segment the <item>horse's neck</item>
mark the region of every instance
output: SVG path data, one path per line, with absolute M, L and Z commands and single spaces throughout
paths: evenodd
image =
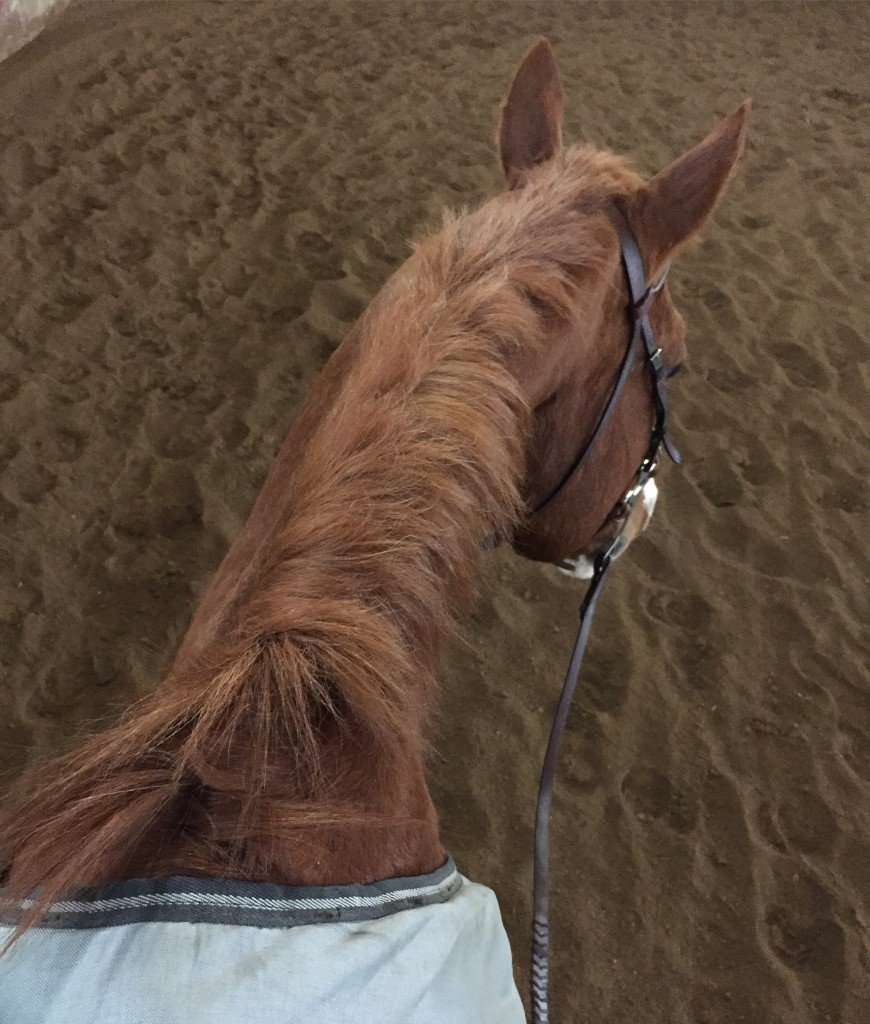
M 305 455 L 308 443 L 332 405 L 343 380 L 352 372 L 358 358 L 358 334 L 356 330 L 351 332 L 329 361 L 315 383 L 271 466 L 266 480 L 240 533 L 231 546 L 203 595 L 177 653 L 173 666 L 173 673 L 182 671 L 195 655 L 230 626 L 233 610 L 255 576 L 267 548 L 286 513 L 294 472 Z
M 423 351 L 418 338 L 397 336 L 385 326 L 395 320 L 374 311 L 350 334 L 321 376 L 283 446 L 248 521 L 208 589 L 180 649 L 170 678 L 183 678 L 214 649 L 240 633 L 261 632 L 265 643 L 287 643 L 294 658 L 321 644 L 330 648 L 311 668 L 316 675 L 327 664 L 328 709 L 296 709 L 319 716 L 310 733 L 321 743 L 316 769 L 330 806 L 373 819 L 355 826 L 317 816 L 319 796 L 312 795 L 312 825 L 290 821 L 285 843 L 271 846 L 265 869 L 272 880 L 309 884 L 348 882 L 431 871 L 444 860 L 425 777 L 422 729 L 429 703 L 433 666 L 452 606 L 469 595 L 472 573 L 484 535 L 505 526 L 516 506 L 524 409 L 514 378 L 506 371 L 492 343 L 472 337 L 431 342 L 434 351 Z M 234 800 L 217 797 L 209 816 L 233 815 Z M 296 680 L 275 678 L 273 686 L 291 693 Z M 287 749 L 287 776 L 298 770 L 293 751 Z M 269 772 L 281 777 L 282 765 L 270 754 Z M 176 863 L 190 869 L 189 851 L 182 848 Z M 342 707 L 357 734 L 348 739 L 343 718 Z M 349 685 L 338 665 L 361 676 Z M 291 793 L 297 807 L 307 786 Z M 283 736 L 274 735 L 269 742 L 279 751 Z M 290 696 L 274 693 L 277 708 Z M 260 802 L 268 813 L 268 786 Z M 319 622 L 308 623 L 314 605 Z

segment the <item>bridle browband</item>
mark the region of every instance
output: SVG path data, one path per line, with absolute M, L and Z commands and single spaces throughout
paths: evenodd
M 611 514 L 611 518 L 629 512 L 656 470 L 661 447 L 676 464 L 681 458 L 669 435 L 669 408 L 665 387 L 666 373 L 661 350 L 656 343 L 649 317 L 651 304 L 665 284 L 669 263 L 654 286 L 648 286 L 643 258 L 636 240 L 623 213 L 612 204 L 606 211 L 618 235 L 622 263 L 631 296 L 627 309 L 631 324 L 631 337 L 611 393 L 591 434 L 570 467 L 553 489 L 532 511 L 531 516 L 540 513 L 558 497 L 579 470 L 610 420 L 633 368 L 638 350 L 642 348 L 644 362 L 650 378 L 655 421 L 647 451 L 629 489 Z M 532 935 L 531 978 L 532 1024 L 549 1024 L 549 825 L 556 765 L 596 605 L 619 538 L 619 534 L 603 544 L 594 555 L 592 578 L 580 609 L 580 624 L 550 734 L 541 775 L 536 812 L 534 874 L 534 915 Z

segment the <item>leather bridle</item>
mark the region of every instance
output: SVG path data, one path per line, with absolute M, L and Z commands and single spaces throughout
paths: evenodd
M 655 298 L 664 287 L 670 267 L 668 262 L 655 285 L 647 286 L 644 262 L 639 247 L 626 219 L 618 207 L 612 205 L 607 208 L 607 213 L 617 232 L 620 244 L 622 265 L 628 282 L 631 299 L 627 309 L 632 325 L 632 332 L 613 388 L 592 432 L 571 465 L 552 489 L 531 511 L 531 516 L 537 515 L 544 510 L 560 495 L 580 469 L 609 422 L 630 376 L 638 350 L 643 344 L 645 355 L 645 363 L 651 378 L 653 404 L 656 418 L 647 455 L 641 465 L 641 471 L 647 461 L 655 462 L 659 449 L 662 445 L 674 462 L 679 463 L 681 458 L 669 435 L 669 406 L 665 389 L 666 371 L 661 350 L 656 343 L 649 317 L 649 311 Z
M 580 469 L 610 420 L 634 366 L 637 354 L 641 350 L 650 381 L 655 419 L 648 448 L 629 489 L 611 513 L 608 522 L 622 519 L 621 528 L 594 553 L 592 577 L 580 610 L 580 623 L 572 654 L 552 725 L 541 776 L 536 812 L 534 876 L 534 916 L 532 938 L 531 981 L 532 1024 L 549 1024 L 549 825 L 555 769 L 597 601 L 614 556 L 621 532 L 644 489 L 655 473 L 662 447 L 676 464 L 681 458 L 669 435 L 669 408 L 665 387 L 667 372 L 660 349 L 656 343 L 649 316 L 652 303 L 665 284 L 669 264 L 654 285 L 647 286 L 644 261 L 636 240 L 623 213 L 614 205 L 606 210 L 619 238 L 622 263 L 630 294 L 627 310 L 631 325 L 631 336 L 613 388 L 594 429 L 572 464 L 552 490 L 531 512 L 532 516 L 539 514 L 558 497 Z

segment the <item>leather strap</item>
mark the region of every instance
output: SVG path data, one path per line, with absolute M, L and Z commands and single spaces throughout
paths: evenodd
M 534 897 L 531 968 L 531 994 L 532 1024 L 549 1024 L 549 977 L 550 955 L 549 928 L 549 829 L 555 773 L 569 713 L 579 676 L 597 602 L 611 564 L 612 541 L 609 547 L 598 552 L 595 559 L 593 575 L 580 610 L 579 628 L 549 736 L 539 787 L 535 822 Z M 570 468 L 551 492 L 531 513 L 539 513 L 557 497 L 577 471 L 609 421 L 631 371 L 638 350 L 642 344 L 649 374 L 656 420 L 646 455 L 638 471 L 636 482 L 645 482 L 655 471 L 659 450 L 662 445 L 673 460 L 678 463 L 681 458 L 668 433 L 668 407 L 665 389 L 665 374 L 661 350 L 657 347 L 649 318 L 649 309 L 655 297 L 664 285 L 668 266 L 655 285 L 647 287 L 643 257 L 624 216 L 615 206 L 608 213 L 618 233 L 622 259 L 631 297 L 628 309 L 631 322 L 631 337 L 615 383 L 604 409 L 590 437 Z
M 549 824 L 551 813 L 553 787 L 558 758 L 598 598 L 611 565 L 610 555 L 603 554 L 596 561 L 593 575 L 580 610 L 580 623 L 568 669 L 552 725 L 541 776 L 536 811 L 533 903 L 534 911 L 532 939 L 531 990 L 532 1024 L 549 1024 L 549 976 L 550 954 L 549 931 Z
M 629 310 L 633 320 L 633 335 L 639 333 L 646 352 L 646 363 L 651 379 L 654 407 L 656 414 L 656 432 L 661 443 L 674 463 L 682 462 L 680 454 L 669 434 L 669 405 L 665 388 L 665 370 L 662 360 L 661 349 L 657 346 L 649 317 L 649 310 L 655 297 L 664 285 L 670 264 L 666 264 L 664 271 L 655 285 L 648 288 L 646 284 L 646 273 L 643 258 L 634 236 L 622 211 L 613 205 L 608 212 L 619 238 L 622 262 L 629 284 L 632 302 Z
M 618 235 L 622 262 L 629 287 L 630 301 L 628 309 L 632 324 L 631 336 L 615 382 L 604 408 L 591 434 L 571 465 L 552 489 L 530 512 L 530 517 L 539 514 L 559 496 L 580 469 L 589 453 L 603 433 L 611 418 L 632 370 L 637 350 L 643 345 L 646 357 L 645 362 L 650 372 L 656 421 L 653 437 L 657 447 L 660 442 L 674 462 L 680 463 L 681 457 L 669 434 L 669 407 L 664 386 L 665 381 L 661 350 L 657 347 L 649 317 L 649 310 L 653 301 L 664 285 L 669 269 L 668 263 L 655 285 L 647 287 L 643 258 L 633 234 L 622 212 L 614 204 L 607 207 L 607 213 Z
M 612 416 L 633 367 L 641 340 L 639 331 L 633 331 L 616 380 L 606 404 L 592 433 L 572 464 L 557 484 L 541 502 L 532 510 L 531 515 L 536 515 L 553 502 L 565 488 L 579 470 L 587 455 L 602 434 Z

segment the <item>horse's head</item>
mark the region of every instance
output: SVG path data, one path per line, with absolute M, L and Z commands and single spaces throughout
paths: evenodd
M 549 42 L 542 39 L 529 51 L 520 66 L 503 107 L 499 138 L 501 159 L 510 190 L 497 201 L 528 209 L 555 193 L 573 227 L 563 226 L 563 232 L 584 231 L 590 256 L 587 266 L 566 265 L 563 273 L 575 276 L 571 308 L 546 309 L 545 339 L 540 349 L 520 355 L 516 371 L 533 410 L 525 493 L 529 514 L 514 538 L 515 549 L 532 559 L 557 562 L 596 550 L 614 528 L 614 512 L 636 477 L 657 424 L 652 377 L 642 358 L 636 357 L 617 402 L 578 466 L 578 455 L 586 448 L 612 392 L 631 336 L 630 298 L 615 221 L 623 220 L 636 240 L 650 286 L 661 280 L 674 253 L 696 236 L 712 212 L 742 150 L 750 106 L 749 100 L 718 124 L 704 140 L 646 182 L 613 155 L 586 147 L 564 151 L 562 141 L 563 94 L 555 56 Z M 662 381 L 675 372 L 685 359 L 685 325 L 663 282 L 648 305 L 651 327 L 664 364 Z M 624 505 L 620 550 L 646 526 L 655 499 L 654 483 L 626 514 Z M 569 243 L 555 240 L 552 249 Z

